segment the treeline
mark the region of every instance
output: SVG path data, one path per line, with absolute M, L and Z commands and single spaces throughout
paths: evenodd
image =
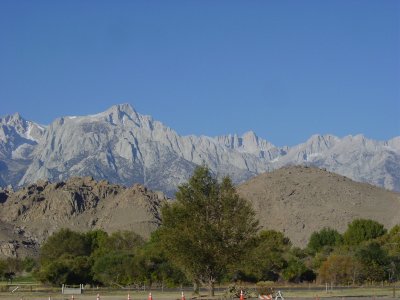
M 162 209 L 162 226 L 152 234 L 150 239 L 146 241 L 133 232 L 121 231 L 110 234 L 100 230 L 81 233 L 63 229 L 49 237 L 40 250 L 40 257 L 36 264 L 29 260 L 34 276 L 41 281 L 55 285 L 66 284 L 128 285 L 138 283 L 149 285 L 158 284 L 169 286 L 192 284 L 196 287 L 202 284 L 208 286 L 212 296 L 214 283 L 271 281 L 302 282 L 315 282 L 337 284 L 356 284 L 398 280 L 400 273 L 400 226 L 395 226 L 388 232 L 383 225 L 371 220 L 358 219 L 349 224 L 347 230 L 342 234 L 331 228 L 325 228 L 311 235 L 308 245 L 302 249 L 293 246 L 290 241 L 283 233 L 272 230 L 260 230 L 253 210 L 248 202 L 238 196 L 230 179 L 226 178 L 219 183 L 206 167 L 197 168 L 189 182 L 180 186 L 174 202 L 165 205 Z
M 333 229 L 326 228 L 312 234 L 307 247 L 303 249 L 292 246 L 289 239 L 280 232 L 269 230 L 263 230 L 256 237 L 252 245 L 248 246 L 245 256 L 222 275 L 222 282 L 243 281 L 249 282 L 270 281 L 302 282 L 306 281 L 337 284 L 358 284 L 369 282 L 393 281 L 398 279 L 400 274 L 400 226 L 395 226 L 388 233 L 382 225 L 374 221 L 358 219 L 352 222 L 343 236 Z M 43 282 L 56 285 L 84 283 L 109 286 L 114 284 L 123 285 L 142 283 L 149 285 L 156 283 L 171 287 L 183 284 L 192 284 L 191 280 L 168 260 L 163 250 L 158 232 L 154 233 L 148 242 L 133 232 L 121 231 L 110 234 L 100 230 L 83 233 L 62 229 L 50 237 L 43 245 L 40 252 L 40 258 L 37 262 L 31 258 L 0 260 L 0 275 L 3 279 L 12 280 L 13 276 L 26 272 L 33 272 L 35 278 Z
M 146 283 L 150 285 L 154 282 L 163 282 L 166 286 L 179 284 L 185 282 L 184 275 L 172 267 L 164 257 L 154 238 L 146 242 L 136 233 L 128 231 L 118 231 L 110 235 L 101 230 L 92 231 L 85 233 L 79 233 L 67 229 L 63 229 L 50 237 L 43 245 L 40 252 L 39 266 L 34 273 L 35 277 L 43 282 L 56 285 L 67 284 L 78 284 L 82 283 L 108 285 L 128 285 L 134 283 Z

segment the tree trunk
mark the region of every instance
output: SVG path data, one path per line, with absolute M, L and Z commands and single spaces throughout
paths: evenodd
M 214 297 L 215 293 L 214 292 L 214 281 L 215 280 L 211 279 L 209 281 L 209 295 L 210 297 Z
M 199 285 L 198 281 L 194 281 L 193 284 L 193 292 L 195 295 L 199 295 Z

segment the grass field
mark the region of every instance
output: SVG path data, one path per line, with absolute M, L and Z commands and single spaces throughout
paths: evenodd
M 275 291 L 281 290 L 285 299 L 294 299 L 298 300 L 305 299 L 312 299 L 316 300 L 324 298 L 338 299 L 342 300 L 348 298 L 352 300 L 381 298 L 394 299 L 392 298 L 400 299 L 400 283 L 397 283 L 394 297 L 394 286 L 387 285 L 360 287 L 328 287 L 312 284 L 302 285 L 274 286 Z M 10 299 L 11 300 L 71 300 L 72 295 L 61 295 L 61 287 L 51 287 L 45 286 L 28 277 L 26 278 L 20 278 L 11 284 L 8 282 L 0 282 L 0 300 Z M 94 288 L 86 288 L 83 295 L 74 295 L 74 300 L 96 300 L 98 293 L 100 296 L 100 300 L 127 300 L 129 292 L 131 300 L 148 300 L 149 291 L 120 289 Z M 162 291 L 154 289 L 151 291 L 153 300 L 181 300 L 181 288 L 176 288 Z M 190 287 L 186 287 L 184 291 L 186 299 L 193 299 L 200 300 L 211 299 L 207 295 L 207 291 L 202 288 L 200 296 L 194 296 Z M 215 300 L 224 299 L 232 299 L 226 295 L 226 286 L 217 286 L 216 291 Z M 249 291 L 255 298 L 248 298 L 257 300 L 257 294 L 255 286 L 248 286 Z
M 282 288 L 282 293 L 285 298 L 298 300 L 305 299 L 314 299 L 323 298 L 342 299 L 351 298 L 351 300 L 362 299 L 371 299 L 380 298 L 393 299 L 393 287 L 359 288 L 339 288 L 331 290 L 327 292 L 321 288 L 320 289 L 310 288 L 294 288 Z M 70 295 L 62 295 L 60 289 L 46 290 L 48 291 L 32 289 L 32 291 L 28 290 L 20 291 L 18 290 L 13 293 L 9 292 L 0 292 L 0 299 L 21 300 L 69 300 L 73 297 Z M 96 300 L 98 292 L 100 296 L 100 300 L 124 300 L 128 299 L 128 291 L 120 290 L 86 290 L 84 295 L 74 295 L 74 300 Z M 181 293 L 177 291 L 170 292 L 152 291 L 153 300 L 181 300 Z M 140 291 L 129 291 L 131 300 L 147 300 L 148 296 L 148 292 Z M 213 299 L 229 299 L 221 292 L 217 292 Z M 195 299 L 211 299 L 205 293 Z M 190 292 L 185 292 L 186 299 L 194 299 Z M 400 290 L 396 292 L 396 299 L 400 299 Z

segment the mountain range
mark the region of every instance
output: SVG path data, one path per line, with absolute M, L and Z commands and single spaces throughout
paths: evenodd
M 400 136 L 384 141 L 376 141 L 359 135 L 340 138 L 332 135 L 313 135 L 304 143 L 291 147 L 278 147 L 259 137 L 252 130 L 240 136 L 236 134 L 213 137 L 188 135 L 184 137 L 150 116 L 140 114 L 128 104 L 116 105 L 101 113 L 85 116 L 67 116 L 58 118 L 46 126 L 22 118 L 18 113 L 0 118 L 0 186 L 22 187 L 42 179 L 53 182 L 64 181 L 73 176 L 90 176 L 99 180 L 103 179 L 130 187 L 134 183 L 140 183 L 153 190 L 160 190 L 172 197 L 178 185 L 186 182 L 197 165 L 205 164 L 219 177 L 229 175 L 235 183 L 240 183 L 259 174 L 286 166 L 295 165 L 315 166 L 350 178 L 356 181 L 369 183 L 394 191 L 400 191 Z

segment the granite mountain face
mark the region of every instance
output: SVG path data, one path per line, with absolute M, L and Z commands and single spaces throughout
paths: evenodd
M 45 128 L 33 122 L 24 120 L 17 112 L 16 114 L 2 118 L 0 118 L 0 186 L 12 185 L 16 186 L 27 169 L 33 160 L 33 153 L 37 146 L 39 141 L 45 132 Z
M 25 120 L 17 114 L 0 119 L 0 185 L 22 186 L 44 179 L 52 181 L 62 181 L 74 176 L 90 176 L 129 186 L 136 182 L 155 190 L 161 190 L 172 197 L 178 185 L 186 181 L 191 175 L 194 168 L 200 164 L 206 164 L 218 176 L 230 175 L 236 184 L 242 182 L 258 174 L 289 165 L 311 165 L 343 175 L 357 181 L 370 183 L 391 190 L 400 191 L 400 136 L 387 141 L 375 141 L 360 135 L 341 138 L 330 135 L 314 135 L 305 143 L 292 147 L 277 147 L 250 131 L 241 136 L 231 135 L 214 137 L 200 136 L 181 136 L 173 130 L 148 116 L 138 114 L 129 104 L 123 104 L 114 106 L 104 112 L 95 115 L 62 117 L 57 119 L 47 126 L 41 126 L 33 122 Z

